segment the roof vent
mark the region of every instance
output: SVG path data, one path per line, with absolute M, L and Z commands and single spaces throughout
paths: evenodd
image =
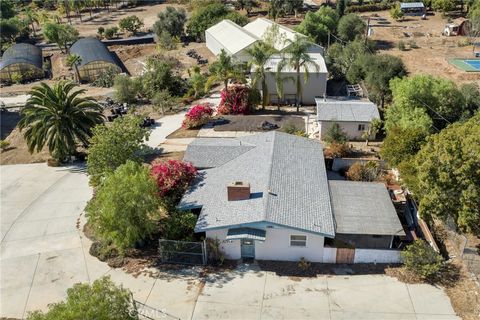
M 246 200 L 250 198 L 250 184 L 248 183 L 243 182 L 239 181 L 235 181 L 227 186 L 227 191 L 228 201 Z

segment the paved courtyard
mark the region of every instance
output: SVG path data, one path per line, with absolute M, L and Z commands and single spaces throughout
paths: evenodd
M 457 319 L 446 295 L 442 289 L 427 285 L 408 285 L 382 275 L 329 276 L 302 279 L 282 277 L 270 272 L 259 271 L 255 267 L 243 266 L 234 271 L 208 275 L 205 279 L 201 279 L 197 269 L 164 273 L 155 278 L 142 276 L 136 278 L 117 269 L 112 269 L 88 254 L 89 242 L 81 232 L 83 217 L 79 219 L 85 205 L 92 193 L 86 176 L 81 167 L 70 167 L 52 168 L 42 164 L 0 166 L 1 192 L 1 237 L 0 252 L 1 284 L 0 317 L 24 318 L 29 310 L 46 309 L 48 303 L 59 301 L 65 297 L 67 288 L 78 282 L 90 282 L 108 273 L 116 283 L 122 284 L 133 292 L 135 299 L 172 316 L 144 311 L 155 319 L 296 319 Z

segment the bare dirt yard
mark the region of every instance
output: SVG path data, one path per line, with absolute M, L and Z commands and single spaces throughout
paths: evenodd
M 473 58 L 473 49 L 471 45 L 467 46 L 460 46 L 468 40 L 465 36 L 447 37 L 441 34 L 444 28 L 447 23 L 447 19 L 442 18 L 440 14 L 428 15 L 426 20 L 421 20 L 421 17 L 407 17 L 402 21 L 396 21 L 391 18 L 388 11 L 383 11 L 372 13 L 362 13 L 361 17 L 370 17 L 370 22 L 373 27 L 373 34 L 370 39 L 378 41 L 378 47 L 381 53 L 385 53 L 401 57 L 405 64 L 409 73 L 414 74 L 428 74 L 436 76 L 445 77 L 459 83 L 472 82 L 476 82 L 480 85 L 480 72 L 466 72 L 458 69 L 449 63 L 448 60 L 454 58 Z M 406 44 L 407 50 L 403 51 L 398 49 L 398 44 L 401 40 Z M 409 48 L 412 43 L 416 44 L 419 48 Z

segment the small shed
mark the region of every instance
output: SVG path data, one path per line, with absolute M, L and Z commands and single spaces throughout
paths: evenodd
M 33 45 L 25 43 L 19 43 L 13 45 L 5 51 L 0 62 L 0 80 L 3 82 L 10 82 L 20 80 L 29 80 L 43 78 L 44 76 L 43 65 L 42 50 L 39 48 Z
M 93 81 L 99 77 L 103 72 L 109 68 L 114 68 L 119 74 L 122 70 L 115 58 L 105 45 L 99 39 L 92 37 L 80 39 L 73 44 L 70 49 L 70 53 L 79 55 L 81 58 L 81 62 L 78 69 L 81 80 L 89 82 Z
M 446 25 L 443 34 L 446 36 L 463 36 L 468 35 L 468 34 L 470 30 L 470 23 L 468 19 L 461 17 L 456 19 L 455 19 L 450 23 Z
M 422 16 L 426 14 L 426 10 L 424 5 L 423 2 L 404 2 L 400 4 L 400 8 L 404 15 L 409 16 Z

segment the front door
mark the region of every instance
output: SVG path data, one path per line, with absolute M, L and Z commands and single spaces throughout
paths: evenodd
M 255 247 L 254 240 L 248 239 L 242 239 L 241 242 L 241 258 L 255 258 Z

